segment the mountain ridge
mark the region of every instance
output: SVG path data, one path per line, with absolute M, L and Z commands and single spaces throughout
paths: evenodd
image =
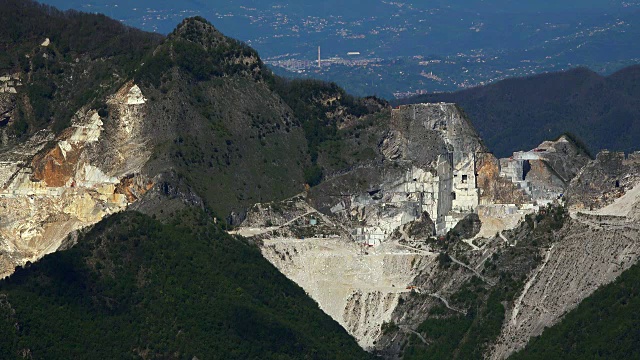
M 4 336 L 0 344 L 3 358 L 45 358 L 49 359 L 82 358 L 194 358 L 244 359 L 257 357 L 296 359 L 303 353 L 311 359 L 365 359 L 369 358 L 339 326 L 317 308 L 317 304 L 261 257 L 252 245 L 226 235 L 203 211 L 187 210 L 176 214 L 174 218 L 165 224 L 139 213 L 129 211 L 106 218 L 92 229 L 81 235 L 77 245 L 68 250 L 49 255 L 40 261 L 20 269 L 12 276 L 0 282 L 0 331 Z
M 206 19 L 190 18 L 150 50 L 128 60 L 135 65 L 104 83 L 104 92 L 96 92 L 68 119 L 70 126 L 57 132 L 53 123 L 32 123 L 22 135 L 11 134 L 22 115 L 9 106 L 10 120 L 3 127 L 8 151 L 0 153 L 0 206 L 7 210 L 0 220 L 0 267 L 14 274 L 0 284 L 0 331 L 11 340 L 0 344 L 16 356 L 57 357 L 95 352 L 95 357 L 187 358 L 205 356 L 294 358 L 302 353 L 308 358 L 367 358 L 361 347 L 391 359 L 437 353 L 444 357 L 508 357 L 601 286 L 611 282 L 638 260 L 636 200 L 640 155 L 602 152 L 593 160 L 573 135 L 565 135 L 499 159 L 490 152 L 467 115 L 453 102 L 408 105 L 393 109 L 376 98 L 354 98 L 333 83 L 283 80 L 266 71 L 254 49 L 223 36 Z M 58 64 L 110 63 L 108 59 L 60 61 L 54 56 L 59 39 L 29 44 L 45 62 L 39 76 L 63 82 L 71 74 L 50 72 Z M 2 97 L 9 104 L 31 101 L 29 91 L 40 84 L 30 79 L 31 67 L 2 77 Z M 80 347 L 77 342 L 85 328 L 101 345 L 93 350 Z M 455 324 L 455 332 L 442 337 L 442 325 Z M 612 210 L 626 208 L 625 216 L 611 216 Z M 52 87 L 52 98 L 67 96 Z M 576 78 L 589 80 L 588 72 Z
M 564 72 L 550 73 L 522 78 L 507 79 L 493 84 L 456 92 L 431 94 L 399 100 L 392 103 L 399 104 L 418 102 L 456 102 L 469 114 L 480 134 L 494 152 L 500 156 L 504 156 L 523 147 L 532 147 L 548 138 L 567 132 L 575 134 L 586 143 L 593 153 L 604 150 L 632 152 L 637 149 L 637 139 L 640 135 L 640 118 L 638 98 L 640 91 L 636 81 L 640 76 L 640 65 L 628 67 L 608 76 L 602 76 L 586 68 L 579 68 Z

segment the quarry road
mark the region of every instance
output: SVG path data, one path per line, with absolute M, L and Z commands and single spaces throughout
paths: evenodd
M 495 285 L 495 283 L 487 279 L 476 270 L 471 267 L 468 265 L 456 259 L 452 256 L 449 253 L 449 258 L 455 263 L 471 271 L 479 278 L 486 283 L 493 286 Z
M 481 261 L 476 265 L 475 269 L 478 270 L 479 270 L 488 259 L 488 258 L 492 256 L 495 252 L 490 250 L 485 250 L 485 254 Z
M 294 238 L 286 237 L 282 237 L 280 238 L 276 238 L 264 239 L 263 242 L 265 245 L 272 244 L 288 244 L 305 243 L 309 244 L 310 243 L 314 243 L 314 241 L 331 240 L 331 238 L 319 238 L 311 237 L 303 239 Z M 320 243 L 317 244 L 320 245 Z
M 439 254 L 437 253 L 419 249 L 406 245 L 400 244 L 399 241 L 395 241 L 393 244 L 396 246 L 406 248 L 411 250 L 417 253 L 424 255 L 431 256 L 435 256 Z
M 589 215 L 614 216 L 619 217 L 628 217 L 633 211 L 635 204 L 640 203 L 640 183 L 637 183 L 621 197 L 617 199 L 612 203 L 600 209 L 591 211 L 585 210 L 581 210 L 582 213 Z M 573 219 L 576 214 L 571 214 Z
M 445 298 L 440 295 L 436 293 L 431 293 L 427 295 L 438 299 L 442 301 L 447 308 L 453 311 L 466 315 L 466 311 L 461 310 L 450 306 L 448 302 Z
M 550 248 L 548 249 L 547 253 L 543 262 L 536 272 L 527 282 L 524 287 L 523 291 L 514 304 L 514 306 L 511 318 L 511 323 L 515 326 L 517 322 L 517 318 L 522 302 L 528 291 L 535 281 L 538 275 L 543 271 L 550 259 L 555 244 L 552 244 Z
M 428 344 L 425 338 L 419 333 L 411 329 L 409 326 L 405 325 L 399 325 L 399 329 L 400 328 L 405 331 L 416 335 L 425 345 L 429 345 Z
M 634 209 L 640 201 L 640 183 L 636 183 L 631 190 L 629 190 L 621 197 L 617 199 L 612 203 L 600 209 L 591 211 L 582 209 L 578 210 L 570 211 L 570 217 L 575 220 L 587 225 L 598 229 L 611 230 L 622 229 L 631 226 L 638 225 L 630 215 L 633 214 Z
M 591 214 L 587 214 L 580 212 L 576 213 L 570 214 L 571 218 L 581 223 L 596 229 L 608 231 L 620 230 L 634 225 L 633 220 L 631 220 L 627 217 L 623 216 L 607 215 Z
M 499 237 L 507 243 L 507 245 L 512 246 L 512 247 L 515 246 L 515 242 L 514 244 L 511 244 L 509 240 L 504 236 L 502 231 L 499 232 Z
M 584 214 L 580 213 L 581 212 L 575 213 L 570 212 L 570 218 L 581 223 L 599 230 L 602 230 L 604 224 L 593 221 L 589 221 Z
M 481 248 L 472 243 L 475 238 L 472 239 L 465 239 L 462 241 L 470 246 L 471 246 L 473 251 L 481 250 Z
M 229 234 L 234 235 L 238 235 L 246 237 L 251 237 L 259 235 L 277 230 L 291 224 L 297 220 L 313 213 L 318 212 L 314 210 L 315 211 L 309 211 L 292 219 L 281 225 L 277 226 L 262 228 L 243 228 L 229 232 Z

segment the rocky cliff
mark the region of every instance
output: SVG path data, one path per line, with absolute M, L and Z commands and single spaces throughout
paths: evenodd
M 308 161 L 303 130 L 291 110 L 266 82 L 261 61 L 252 49 L 224 36 L 203 19 L 188 19 L 173 34 L 160 43 L 144 62 L 137 63 L 136 75 L 125 81 L 116 73 L 78 110 L 67 118 L 69 126 L 58 129 L 65 121 L 41 125 L 28 117 L 36 113 L 24 110 L 35 104 L 33 92 L 41 85 L 34 75 L 45 77 L 45 70 L 2 76 L 1 112 L 6 120 L 0 125 L 4 139 L 0 160 L 0 240 L 2 251 L 0 275 L 10 274 L 16 266 L 35 261 L 46 254 L 73 243 L 67 236 L 99 221 L 107 215 L 124 210 L 150 190 L 155 194 L 136 205 L 136 209 L 167 218 L 179 207 L 162 204 L 169 198 L 209 209 L 218 219 L 232 223 L 241 219 L 245 208 L 263 199 L 282 199 L 304 189 L 302 169 Z M 77 72 L 93 60 L 77 60 L 77 69 L 51 77 L 65 86 L 54 85 L 47 105 L 53 116 L 64 115 L 53 110 L 52 98 L 64 97 Z M 38 56 L 44 47 L 56 51 L 62 40 L 52 37 L 46 46 L 36 45 Z M 68 66 L 63 57 L 47 58 L 55 66 Z M 21 123 L 26 123 L 26 133 L 16 133 Z M 109 92 L 110 85 L 118 81 L 121 86 Z M 197 59 L 214 66 L 203 68 Z M 158 68 L 163 69 L 158 78 L 154 77 Z
M 137 85 L 129 83 L 107 100 L 109 117 L 101 117 L 96 110 L 86 110 L 76 113 L 71 126 L 58 137 L 46 130 L 38 132 L 22 145 L 2 154 L 1 169 L 0 207 L 4 210 L 0 222 L 0 239 L 3 251 L 1 277 L 10 274 L 16 266 L 35 260 L 61 247 L 68 235 L 77 230 L 96 223 L 109 214 L 123 210 L 131 203 L 137 200 L 154 185 L 152 179 L 139 174 L 151 154 L 148 147 L 149 140 L 142 136 L 141 128 L 146 109 L 146 100 Z
M 443 276 L 438 269 L 439 257 L 452 250 L 464 258 L 486 260 L 504 240 L 495 236 L 496 232 L 517 227 L 526 214 L 535 212 L 537 200 L 546 203 L 558 203 L 565 186 L 555 171 L 573 174 L 566 164 L 585 162 L 575 151 L 555 150 L 573 148 L 562 139 L 540 145 L 549 151 L 543 156 L 533 151 L 524 153 L 537 165 L 524 170 L 521 159 L 498 160 L 489 153 L 463 113 L 454 104 L 419 104 L 393 109 L 388 127 L 368 135 L 378 137 L 377 160 L 333 176 L 304 194 L 282 203 L 257 204 L 248 212 L 247 219 L 236 233 L 261 241 L 263 254 L 286 275 L 306 289 L 325 311 L 340 323 L 367 349 L 381 348 L 377 343 L 383 336 L 383 324 L 397 321 L 398 307 L 413 291 L 429 291 L 436 303 L 443 292 L 452 292 L 464 281 L 478 272 L 470 265 L 461 264 L 472 270 L 449 278 L 445 288 L 434 287 L 432 283 Z M 538 187 L 556 191 L 538 191 L 537 195 L 521 186 L 523 181 L 536 183 Z M 488 243 L 482 249 L 475 244 Z M 405 321 L 408 330 L 414 326 Z
M 600 208 L 610 204 L 636 185 L 640 179 L 640 153 L 637 152 L 626 155 L 624 153 L 616 152 L 603 151 L 597 154 L 596 159 L 583 168 L 572 181 L 567 195 L 571 198 L 569 204 L 573 210 L 592 210 Z
M 171 223 L 183 209 L 196 206 L 206 219 L 227 227 L 241 224 L 231 232 L 259 246 L 263 256 L 304 290 L 363 347 L 389 359 L 406 356 L 505 358 L 557 321 L 597 288 L 608 283 L 637 261 L 640 161 L 637 154 L 600 153 L 594 161 L 568 135 L 500 160 L 488 151 L 463 111 L 453 103 L 417 104 L 391 109 L 376 99 L 354 100 L 332 84 L 286 82 L 273 76 L 250 47 L 225 37 L 203 18 L 186 19 L 169 37 L 161 39 L 141 37 L 150 48 L 104 76 L 99 50 L 80 47 L 63 55 L 59 50 L 73 45 L 54 35 L 42 42 L 38 33 L 25 48 L 10 55 L 24 62 L 4 72 L 0 79 L 0 277 L 51 252 L 73 246 L 79 233 L 111 214 L 133 208 Z M 82 96 L 71 98 L 74 87 L 86 83 Z M 115 33 L 127 40 L 126 32 L 117 26 Z M 106 56 L 105 63 L 119 58 Z
M 544 260 L 528 277 L 523 290 L 508 311 L 501 335 L 492 352 L 492 358 L 500 359 L 505 358 L 513 352 L 522 349 L 531 337 L 540 335 L 545 328 L 553 325 L 598 288 L 611 282 L 623 272 L 638 261 L 640 232 L 638 220 L 640 205 L 640 182 L 636 182 L 633 187 L 606 207 L 591 211 L 571 210 L 571 219 L 557 236 L 558 240 L 544 251 Z M 581 176 L 585 177 L 598 176 L 590 172 L 603 160 L 600 155 L 600 160 L 595 160 L 584 169 Z M 571 187 L 572 193 L 577 190 Z
M 639 246 L 640 230 L 635 219 L 618 216 L 605 217 L 576 214 L 570 224 L 566 226 L 559 241 L 555 243 L 544 252 L 544 259 L 541 265 L 531 273 L 522 291 L 513 305 L 508 309 L 505 323 L 500 337 L 492 352 L 492 358 L 500 359 L 505 358 L 513 352 L 522 349 L 530 338 L 540 335 L 545 328 L 553 325 L 599 287 L 611 282 L 624 271 L 637 262 Z

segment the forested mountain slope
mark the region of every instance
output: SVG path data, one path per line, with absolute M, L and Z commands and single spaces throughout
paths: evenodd
M 605 149 L 630 152 L 637 149 L 640 136 L 640 66 L 631 66 L 604 78 L 588 69 L 580 68 L 564 72 L 552 73 L 523 78 L 508 79 L 493 84 L 456 92 L 430 94 L 399 100 L 400 103 L 438 102 L 442 101 L 458 103 L 473 120 L 474 125 L 489 147 L 499 156 L 508 156 L 514 151 L 533 147 L 546 139 L 565 132 L 573 133 L 583 140 L 593 153 Z
M 255 244 L 225 234 L 222 228 L 242 217 L 242 210 L 255 202 L 282 199 L 304 190 L 306 168 L 322 166 L 311 158 L 307 139 L 312 138 L 316 113 L 323 116 L 322 126 L 333 127 L 358 119 L 379 109 L 381 104 L 349 97 L 334 85 L 311 82 L 288 82 L 274 77 L 251 48 L 218 32 L 203 18 L 186 19 L 168 38 L 127 28 L 101 15 L 63 12 L 29 1 L 2 0 L 2 21 L 9 25 L 1 30 L 0 102 L 2 151 L 0 155 L 0 241 L 0 274 L 16 273 L 0 283 L 2 335 L 1 357 L 64 358 L 301 358 L 368 358 L 354 340 L 296 285 L 282 275 L 261 256 Z M 306 88 L 308 107 L 292 109 L 302 86 Z M 332 138 L 331 132 L 316 143 Z M 129 211 L 135 208 L 149 215 Z
M 105 108 L 104 97 L 113 92 L 133 75 L 145 55 L 154 49 L 162 41 L 162 36 L 127 27 L 103 15 L 82 13 L 74 11 L 62 12 L 50 6 L 42 5 L 30 0 L 1 0 L 0 20 L 0 74 L 21 74 L 16 96 L 12 98 L 0 92 L 0 130 L 10 122 L 9 135 L 16 135 L 20 138 L 44 128 L 50 128 L 58 132 L 69 126 L 72 116 L 82 107 L 90 104 L 96 108 Z M 0 147 L 5 146 L 6 139 L 0 142 Z
M 541 336 L 533 338 L 525 349 L 513 355 L 512 359 L 545 359 L 556 358 L 571 359 L 598 358 L 609 359 L 636 358 L 640 357 L 640 349 L 637 345 L 640 341 L 640 335 L 637 330 L 640 326 L 639 310 L 640 306 L 640 266 L 636 264 L 624 273 L 613 283 L 601 288 L 583 302 L 574 310 L 567 314 L 562 322 L 546 330 Z
M 104 220 L 79 239 L 78 245 L 69 250 L 56 253 L 22 269 L 0 284 L 0 357 L 4 359 L 67 359 L 71 358 L 118 359 L 128 358 L 207 359 L 364 359 L 369 357 L 337 323 L 324 314 L 302 289 L 287 279 L 263 258 L 255 246 L 231 237 L 214 224 L 206 214 L 196 209 L 179 213 L 165 224 L 139 213 L 125 212 Z

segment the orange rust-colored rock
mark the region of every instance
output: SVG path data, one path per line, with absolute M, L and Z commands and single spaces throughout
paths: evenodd
M 498 178 L 500 172 L 498 159 L 489 153 L 481 153 L 477 155 L 476 167 L 478 187 L 480 188 L 480 195 L 481 199 L 486 198 L 492 200 L 493 198 L 493 185 Z
M 480 192 L 480 199 L 481 203 L 509 204 L 523 204 L 531 201 L 524 191 L 518 188 L 510 181 L 500 176 L 500 170 L 499 161 L 492 153 L 481 153 L 477 155 L 476 169 L 477 173 L 477 181 Z
M 60 133 L 59 134 L 56 139 L 59 140 L 63 140 L 68 139 L 73 135 L 76 130 L 77 129 L 73 127 L 69 127 L 65 129 Z
M 125 84 L 116 92 L 115 97 L 121 99 L 126 99 L 127 95 L 131 89 L 135 84 L 133 80 L 130 80 Z
M 527 175 L 527 180 L 535 181 L 539 181 L 551 184 L 555 181 L 558 181 L 559 177 L 555 175 L 547 165 L 541 160 L 530 160 L 529 163 L 531 168 Z
M 149 181 L 146 183 L 139 183 L 139 179 L 133 176 L 129 176 L 121 179 L 120 183 L 116 185 L 115 194 L 122 194 L 126 196 L 128 202 L 132 203 L 138 199 L 153 187 L 153 182 Z
M 67 181 L 73 177 L 75 173 L 76 167 L 83 149 L 76 145 L 71 145 L 71 150 L 65 152 L 58 146 L 57 146 L 45 153 L 38 154 L 33 158 L 32 163 L 33 175 L 30 177 L 35 181 L 44 181 L 48 187 L 61 187 L 66 185 Z

